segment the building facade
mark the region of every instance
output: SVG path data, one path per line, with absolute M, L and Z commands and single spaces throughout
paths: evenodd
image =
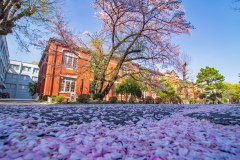
M 35 96 L 31 96 L 28 91 L 28 86 L 29 82 L 38 81 L 39 68 L 37 64 L 32 64 L 18 61 L 12 60 L 10 60 L 10 65 L 7 73 L 5 83 L 6 85 L 6 89 L 4 89 L 4 92 L 8 92 L 10 96 L 10 98 L 21 99 L 31 99 L 37 97 Z
M 89 67 L 91 63 L 90 55 L 86 52 L 82 51 L 69 51 L 68 47 L 64 46 L 64 43 L 59 40 L 55 39 L 50 39 L 48 44 L 43 54 L 39 64 L 40 71 L 39 72 L 39 79 L 37 87 L 37 91 L 38 95 L 50 95 L 63 96 L 66 98 L 70 98 L 72 94 L 80 95 L 81 94 L 90 94 L 91 86 L 91 82 L 93 79 L 93 74 L 91 74 Z M 126 73 L 137 73 L 142 70 L 148 70 L 150 82 L 157 82 L 162 76 L 166 76 L 169 80 L 174 82 L 179 80 L 178 75 L 172 75 L 173 71 L 168 77 L 169 72 L 164 74 L 159 72 L 159 70 L 156 71 L 145 68 L 137 64 L 128 62 L 130 63 L 124 63 L 118 74 L 120 76 Z M 124 78 L 117 79 L 107 95 L 103 98 L 106 100 L 113 96 L 118 96 L 114 93 L 114 89 L 117 85 L 117 83 L 121 83 Z M 157 96 L 155 92 L 149 87 L 148 91 L 143 91 L 143 98 L 150 96 L 155 99 Z M 109 72 L 117 66 L 117 60 L 111 59 L 109 67 Z M 117 100 L 121 100 L 120 94 Z M 122 98 L 125 99 L 124 95 Z
M 201 89 L 197 87 L 197 84 L 188 80 L 184 83 L 182 79 L 180 79 L 178 74 L 173 70 L 172 71 L 166 70 L 165 74 L 164 72 L 165 77 L 175 84 L 175 88 L 177 89 L 178 94 L 181 98 L 185 98 L 187 99 L 192 98 L 199 99 L 198 97 L 200 92 L 202 92 L 202 90 Z
M 9 64 L 9 53 L 8 48 L 7 41 L 5 36 L 0 36 L 0 92 L 2 92 L 4 88 L 5 90 L 6 88 L 5 80 Z

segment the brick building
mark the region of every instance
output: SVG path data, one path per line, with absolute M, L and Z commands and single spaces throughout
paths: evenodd
M 75 51 L 71 51 L 66 47 L 62 41 L 52 38 L 51 38 L 41 58 L 39 65 L 40 70 L 39 73 L 39 78 L 37 87 L 37 91 L 38 95 L 50 95 L 63 96 L 69 98 L 71 94 L 76 93 L 76 95 L 85 94 L 89 94 L 90 82 L 93 80 L 92 75 L 89 70 L 89 66 L 91 62 L 90 56 L 88 51 L 82 50 Z M 165 74 L 160 73 L 159 70 L 156 71 L 145 68 L 137 64 L 133 63 L 125 63 L 119 73 L 119 75 L 130 72 L 138 72 L 141 70 L 148 70 L 149 74 L 152 79 L 158 79 Z M 107 95 L 103 98 L 107 100 L 111 97 L 115 96 L 114 89 L 118 83 L 120 83 L 123 79 L 117 79 Z M 149 96 L 156 98 L 156 93 L 150 89 L 146 92 L 142 92 L 144 97 Z M 109 70 L 116 67 L 117 64 L 117 60 L 112 59 L 109 66 Z M 169 76 L 165 73 L 172 82 L 173 80 L 178 81 L 178 77 L 170 74 Z M 120 96 L 118 98 L 120 101 Z
M 175 71 L 171 70 L 173 71 L 166 70 L 165 74 L 164 72 L 165 77 L 175 84 L 176 89 L 179 90 L 180 87 L 180 91 L 179 96 L 182 98 L 194 98 L 198 99 L 199 92 L 202 92 L 202 90 L 196 86 L 198 85 L 192 81 L 191 83 L 188 79 L 187 82 L 186 88 L 185 90 L 183 84 L 177 82 L 183 81 L 181 78 L 180 80 L 178 75 Z

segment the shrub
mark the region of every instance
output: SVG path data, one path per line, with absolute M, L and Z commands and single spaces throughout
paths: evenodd
M 87 103 L 89 99 L 89 95 L 87 94 L 80 94 L 77 99 L 78 102 L 81 103 Z
M 63 96 L 57 96 L 55 100 L 55 102 L 60 103 L 62 103 L 64 101 L 65 97 Z
M 204 99 L 201 99 L 197 102 L 200 104 L 206 104 L 208 102 Z
M 108 101 L 104 101 L 101 103 L 106 104 L 110 104 L 110 102 Z
M 224 102 L 227 103 L 227 99 L 225 98 L 224 97 Z
M 129 101 L 130 103 L 134 103 L 134 98 L 132 97 L 130 97 Z
M 42 100 L 47 101 L 49 96 L 50 95 L 43 95 L 42 98 Z
M 52 99 L 52 101 L 56 101 L 55 100 L 57 96 L 56 95 L 52 95 L 50 96 Z
M 117 102 L 117 98 L 118 97 L 114 96 L 109 98 L 111 104 L 112 103 L 116 103 Z
M 95 95 L 94 93 L 94 99 L 98 99 L 103 100 L 103 99 L 105 95 L 100 93 L 96 93 Z
M 152 103 L 153 99 L 151 96 L 147 96 L 145 99 L 145 103 L 148 103 L 146 104 Z
M 163 103 L 161 102 L 163 101 L 161 97 L 156 97 L 155 102 L 157 104 Z
M 54 95 L 51 95 L 51 98 L 56 98 L 58 96 Z
M 182 99 L 178 96 L 175 96 L 170 99 L 170 100 L 172 104 L 181 104 L 182 103 Z
M 177 96 L 178 100 L 178 103 L 181 104 L 183 103 L 183 101 L 181 97 L 179 96 Z
M 92 94 L 91 93 L 90 98 L 91 101 L 94 100 L 94 95 Z
M 196 104 L 197 102 L 198 101 L 194 98 L 191 98 L 189 101 L 190 104 Z

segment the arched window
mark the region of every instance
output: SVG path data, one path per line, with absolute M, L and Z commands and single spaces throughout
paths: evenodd
M 78 56 L 77 56 L 73 53 L 72 52 L 64 51 L 63 54 L 63 58 L 62 63 L 65 67 L 72 68 L 76 68 L 77 66 L 77 62 Z

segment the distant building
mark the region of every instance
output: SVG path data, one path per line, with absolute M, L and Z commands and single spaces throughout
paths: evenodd
M 10 94 L 10 98 L 23 99 L 31 99 L 36 97 L 31 96 L 28 91 L 28 86 L 29 82 L 38 81 L 39 68 L 37 64 L 33 64 L 22 62 L 11 60 L 10 59 L 10 64 L 8 72 L 6 78 L 5 82 L 7 90 L 6 88 L 4 91 L 4 92 L 8 92 Z
M 8 69 L 9 61 L 9 55 L 7 41 L 5 36 L 0 36 L 0 92 L 2 92 L 6 87 L 5 82 L 4 84 L 6 75 Z

